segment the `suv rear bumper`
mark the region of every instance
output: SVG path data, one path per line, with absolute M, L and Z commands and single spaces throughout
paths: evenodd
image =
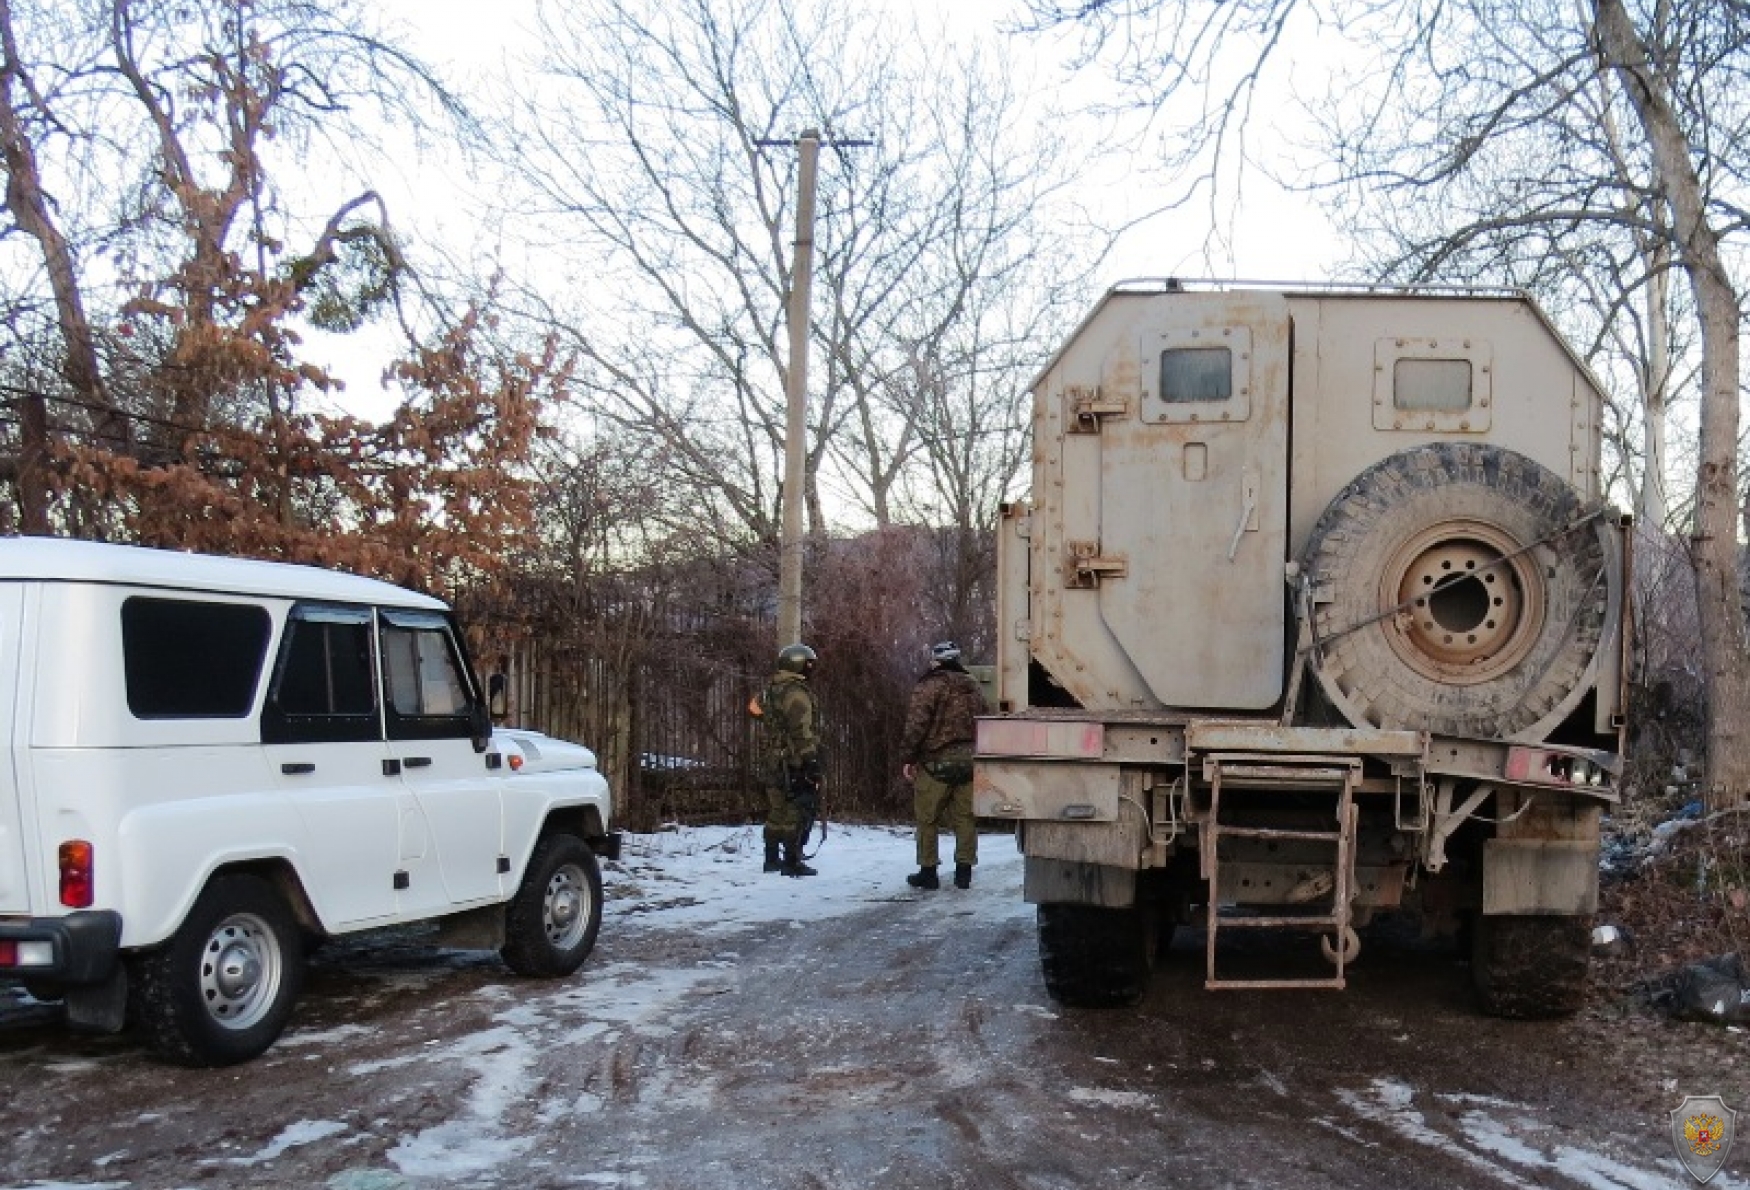
M 121 914 L 112 910 L 76 911 L 62 917 L 25 919 L 0 918 L 0 942 L 49 944 L 48 961 L 0 965 L 0 978 L 39 980 L 66 985 L 98 983 L 108 978 L 114 969 L 122 930 Z

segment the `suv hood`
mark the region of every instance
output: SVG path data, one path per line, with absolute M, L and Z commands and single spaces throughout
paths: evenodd
M 583 745 L 551 737 L 537 731 L 521 728 L 494 728 L 492 743 L 506 758 L 506 763 L 517 773 L 546 772 L 597 767 L 597 758 L 593 751 Z

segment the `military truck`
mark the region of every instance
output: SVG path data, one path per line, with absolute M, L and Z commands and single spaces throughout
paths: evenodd
M 1484 1011 L 1528 1018 L 1572 1012 L 1585 994 L 1602 812 L 1616 800 L 1623 747 L 1628 521 L 1603 502 L 1600 386 L 1529 296 L 1512 291 L 1259 286 L 1169 281 L 1125 283 L 1109 291 L 1034 382 L 1032 496 L 1001 511 L 996 711 L 978 724 L 976 813 L 1015 822 L 1047 990 L 1067 1006 L 1135 1004 L 1176 927 L 1201 925 L 1207 988 L 1342 988 L 1376 914 L 1464 944 Z

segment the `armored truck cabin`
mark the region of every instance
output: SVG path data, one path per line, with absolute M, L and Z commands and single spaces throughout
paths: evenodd
M 1203 925 L 1207 987 L 1342 987 L 1369 918 L 1388 909 L 1419 913 L 1423 931 L 1466 939 L 1482 1008 L 1506 1016 L 1572 1012 L 1584 996 L 1602 810 L 1615 800 L 1622 732 L 1627 522 L 1602 502 L 1599 386 L 1529 297 L 1508 292 L 1189 287 L 1170 281 L 1121 285 L 1107 295 L 1035 382 L 1032 500 L 1004 508 L 1000 528 L 998 712 L 979 723 L 976 813 L 1016 822 L 1049 992 L 1072 1006 L 1135 1003 L 1175 925 Z

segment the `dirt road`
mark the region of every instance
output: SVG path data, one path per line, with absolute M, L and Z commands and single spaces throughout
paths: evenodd
M 1646 1187 L 1694 1185 L 1672 1153 L 1667 1114 L 1687 1094 L 1715 1094 L 1750 1109 L 1750 1057 L 1741 1035 L 1600 1009 L 1559 1024 L 1512 1024 L 1475 1015 L 1454 955 L 1376 936 L 1344 993 L 1205 993 L 1200 934 L 1182 935 L 1139 1010 L 1068 1013 L 1049 1002 L 1038 974 L 1032 920 L 1008 840 L 990 839 L 973 890 L 913 893 L 901 884 L 907 846 L 897 836 L 879 862 L 835 880 L 831 850 L 813 882 L 759 876 L 747 855 L 730 856 L 739 885 L 678 880 L 650 857 L 609 872 L 610 912 L 597 952 L 578 977 L 555 985 L 513 979 L 489 956 L 434 950 L 399 936 L 378 936 L 323 951 L 292 1029 L 263 1059 L 236 1069 L 192 1072 L 157 1064 L 127 1039 L 74 1038 L 58 1026 L 55 1009 L 18 1001 L 0 1007 L 0 1186 L 324 1188 L 366 1190 L 424 1187 L 1025 1187 Z M 1715 1186 L 1745 1187 L 1750 1145 L 1743 1137 Z M 715 895 L 732 921 L 706 927 Z

